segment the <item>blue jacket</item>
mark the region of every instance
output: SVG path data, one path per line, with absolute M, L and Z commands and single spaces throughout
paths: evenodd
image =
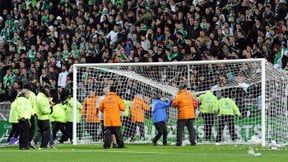
M 166 107 L 167 109 L 170 105 L 171 107 L 171 101 L 167 101 L 165 102 L 159 99 L 153 99 L 152 102 L 152 111 L 153 123 L 155 123 L 162 122 L 162 121 L 166 122 L 167 120 Z

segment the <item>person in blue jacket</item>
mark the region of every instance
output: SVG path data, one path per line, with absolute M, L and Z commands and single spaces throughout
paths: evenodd
M 162 101 L 161 98 L 162 97 L 160 93 L 156 94 L 154 99 L 152 101 L 152 111 L 153 123 L 155 127 L 158 132 L 158 134 L 154 137 L 153 141 L 153 145 L 156 146 L 158 141 L 163 134 L 163 145 L 167 145 L 167 125 L 166 127 L 167 118 L 166 109 L 170 106 L 172 101 L 171 100 L 167 101 Z

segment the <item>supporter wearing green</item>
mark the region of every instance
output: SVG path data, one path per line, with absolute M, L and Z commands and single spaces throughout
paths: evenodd
M 21 91 L 18 95 L 15 101 L 15 106 L 17 117 L 16 117 L 19 122 L 19 132 L 20 136 L 19 141 L 19 147 L 21 150 L 25 150 L 29 149 L 30 145 L 29 136 L 30 125 L 29 121 L 33 110 L 29 100 L 28 99 L 28 94 Z
M 38 118 L 37 122 L 39 129 L 39 131 L 42 136 L 40 148 L 47 148 L 51 132 L 50 125 L 50 119 L 49 121 L 51 111 L 50 106 L 50 101 L 48 97 L 50 96 L 50 87 L 48 86 L 44 86 L 46 87 L 42 88 L 36 97 L 37 107 L 38 108 L 37 113 Z
M 213 108 L 215 107 L 218 100 L 216 96 L 210 91 L 208 91 L 205 93 L 200 95 L 197 99 L 199 102 L 200 103 L 199 110 L 204 121 L 204 128 L 205 140 L 210 142 L 212 133 L 212 128 L 214 124 L 214 117 Z
M 10 68 L 6 70 L 6 73 L 3 78 L 3 87 L 6 88 L 7 88 L 8 85 L 13 85 L 15 81 L 16 76 L 15 76 L 14 72 L 13 74 Z
M 220 99 L 219 99 L 216 105 L 213 110 L 215 112 L 218 114 L 218 129 L 217 133 L 216 142 L 220 142 L 222 139 L 222 135 L 225 125 L 226 124 L 227 124 L 232 141 L 235 141 L 237 137 L 236 136 L 235 131 L 234 118 L 235 114 L 237 116 L 241 116 L 241 114 L 238 107 L 235 102 L 235 101 L 228 97 L 224 97 Z

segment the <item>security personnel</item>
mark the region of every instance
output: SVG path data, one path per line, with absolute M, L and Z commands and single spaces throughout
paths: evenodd
M 22 150 L 28 150 L 30 146 L 29 135 L 30 125 L 29 121 L 31 117 L 33 110 L 29 100 L 28 99 L 28 93 L 21 91 L 18 95 L 12 106 L 14 107 L 14 105 L 17 112 L 17 117 L 19 124 L 20 139 L 19 140 L 19 148 Z
M 51 132 L 50 125 L 50 119 L 49 121 L 51 111 L 50 98 L 49 100 L 50 92 L 50 87 L 48 86 L 46 86 L 40 90 L 36 97 L 37 111 L 36 110 L 37 114 L 38 117 L 37 122 L 39 128 L 40 134 L 41 132 L 42 138 L 40 148 L 40 149 L 44 148 L 48 148 L 48 144 L 50 137 Z
M 145 131 L 144 127 L 145 115 L 145 111 L 150 111 L 150 107 L 149 106 L 145 101 L 140 94 L 136 94 L 130 105 L 130 111 L 132 128 L 131 139 L 131 141 L 134 141 L 135 139 L 137 127 L 139 127 L 140 135 L 141 139 L 140 139 L 141 141 L 145 140 Z
M 204 121 L 204 127 L 205 139 L 208 143 L 211 140 L 212 128 L 214 124 L 214 117 L 213 108 L 215 107 L 218 100 L 216 96 L 210 91 L 205 92 L 207 93 L 202 94 L 198 97 L 197 98 L 198 102 L 200 102 L 199 110 Z
M 19 134 L 19 128 L 18 115 L 16 109 L 16 98 L 11 104 L 9 115 L 9 123 L 12 124 L 12 128 L 9 134 L 9 136 L 7 140 L 7 141 L 9 144 L 13 144 L 19 140 L 18 138 Z
M 32 142 L 35 132 L 36 123 L 37 117 L 37 110 L 38 112 L 36 101 L 36 94 L 31 90 L 27 89 L 23 89 L 23 92 L 28 95 L 28 100 L 29 100 L 33 110 L 31 115 L 30 122 L 30 126 L 29 139 L 30 143 Z M 33 145 L 29 146 L 35 149 L 35 146 Z
M 61 143 L 63 143 L 63 138 L 67 136 L 67 131 L 65 129 L 66 117 L 65 110 L 65 106 L 61 103 L 63 102 L 56 101 L 55 105 L 53 105 L 52 110 L 51 117 L 51 121 L 53 121 L 52 134 L 54 142 L 56 139 L 56 135 L 59 130 L 62 132 L 62 136 L 60 140 L 58 141 Z
M 73 139 L 72 141 L 73 135 L 73 124 L 74 118 L 73 114 L 74 98 L 72 96 L 68 96 L 68 97 L 64 102 L 65 107 L 66 105 L 66 121 L 65 128 L 67 132 L 68 136 L 64 138 L 64 142 L 65 141 L 69 139 L 70 139 L 70 142 L 73 143 Z M 80 126 L 80 121 L 82 105 L 79 101 L 76 101 L 76 124 L 77 136 L 80 141 L 82 137 L 82 134 Z
M 234 100 L 233 100 L 227 96 L 220 99 L 218 101 L 216 105 L 212 111 L 218 114 L 218 129 L 217 133 L 216 142 L 221 142 L 222 138 L 222 134 L 226 123 L 228 127 L 232 141 L 235 141 L 236 139 L 235 129 L 234 120 L 234 116 L 241 116 L 239 109 Z
M 177 95 L 175 99 L 172 102 L 172 106 L 177 108 L 178 110 L 177 130 L 177 139 L 176 146 L 182 146 L 182 139 L 185 125 L 187 127 L 189 135 L 189 139 L 191 146 L 197 145 L 196 144 L 195 138 L 196 134 L 194 127 L 195 112 L 194 105 L 194 97 L 192 93 L 187 90 L 187 85 L 184 83 L 179 86 L 179 90 Z
M 92 136 L 92 140 L 94 141 L 98 141 L 100 139 L 98 136 L 98 132 L 100 124 L 100 116 L 98 112 L 97 114 L 96 104 L 98 97 L 93 89 L 89 90 L 89 94 L 84 100 L 82 105 L 81 116 L 85 119 L 86 123 L 86 129 L 88 133 Z
M 104 142 L 103 146 L 105 149 L 110 148 L 112 140 L 112 134 L 114 134 L 116 138 L 116 141 L 118 145 L 118 148 L 124 148 L 124 144 L 123 139 L 120 128 L 121 128 L 121 120 L 120 115 L 121 117 L 121 112 L 125 111 L 125 104 L 123 100 L 116 94 L 116 88 L 114 87 L 110 87 L 110 90 L 103 100 L 100 104 L 100 111 L 104 113 Z

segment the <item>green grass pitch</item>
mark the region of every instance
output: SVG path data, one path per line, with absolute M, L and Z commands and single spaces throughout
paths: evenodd
M 79 145 L 63 144 L 65 145 L 57 145 L 56 148 L 50 149 L 36 149 L 24 150 L 26 151 L 19 150 L 17 146 L 4 146 L 0 147 L 0 161 L 3 162 L 190 162 L 194 161 L 199 162 L 269 162 L 288 162 L 288 147 L 282 147 L 277 150 L 271 150 L 267 147 L 242 145 L 221 145 L 205 144 L 194 146 L 184 146 L 180 147 L 172 146 L 153 146 L 150 144 L 127 144 L 125 149 L 103 149 L 101 144 Z M 249 148 L 253 148 L 256 153 L 262 154 L 259 156 L 248 154 Z

